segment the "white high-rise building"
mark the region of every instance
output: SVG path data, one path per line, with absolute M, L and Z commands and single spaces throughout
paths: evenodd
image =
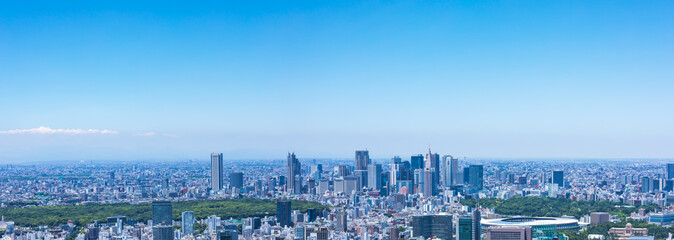
M 223 154 L 221 153 L 212 153 L 211 156 L 211 187 L 213 191 L 220 191 L 223 187 Z
M 442 181 L 445 186 L 451 186 L 460 183 L 459 179 L 458 166 L 458 158 L 454 158 L 453 156 L 449 155 L 445 155 L 444 157 L 443 155 L 441 177 Z

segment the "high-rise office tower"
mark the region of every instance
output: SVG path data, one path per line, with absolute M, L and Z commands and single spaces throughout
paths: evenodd
M 446 155 L 442 157 L 441 172 L 441 180 L 445 187 L 446 186 L 451 186 L 459 184 L 459 180 L 457 178 L 459 174 L 458 173 L 458 159 L 450 155 Z
M 472 228 L 473 226 L 472 221 L 472 217 L 470 216 L 461 216 L 458 220 L 458 224 L 457 231 L 456 235 L 458 240 L 472 240 L 473 236 L 472 235 Z
M 412 156 L 411 156 L 410 160 L 411 166 L 411 172 L 413 172 L 418 169 L 423 169 L 424 165 L 424 157 L 420 154 Z
M 642 177 L 642 179 L 641 184 L 642 184 L 641 188 L 641 192 L 643 193 L 647 193 L 651 191 L 652 189 L 651 187 L 652 183 L 651 179 L 648 177 Z
M 450 155 L 451 160 L 450 167 L 450 173 L 452 181 L 451 184 L 453 185 L 457 185 L 461 183 L 460 175 L 458 167 L 458 158 L 454 158 L 454 157 Z
M 562 171 L 553 171 L 553 176 L 552 183 L 557 184 L 559 188 L 564 188 L 564 172 Z
M 369 152 L 366 150 L 360 150 L 355 152 L 355 170 L 367 170 L 367 166 L 372 163 L 369 157 Z
M 340 177 L 344 177 L 350 175 L 350 170 L 349 172 L 348 166 L 344 165 L 339 165 L 338 168 L 338 174 L 336 174 Z
M 440 169 L 440 180 L 442 185 L 445 186 L 451 186 L 452 184 L 450 173 L 450 169 L 451 157 L 448 155 L 444 155 L 441 162 Z
M 475 240 L 480 240 L 481 238 L 482 231 L 481 230 L 481 213 L 479 210 L 475 209 L 472 213 L 472 239 Z
M 336 215 L 336 230 L 344 232 L 347 231 L 348 222 L 347 221 L 347 213 L 343 211 L 339 211 Z
M 322 164 L 317 164 L 312 166 L 312 173 L 314 174 L 314 178 L 316 182 L 320 181 L 322 177 L 323 168 Z
M 169 201 L 153 201 L 152 204 L 152 215 L 153 225 L 158 225 L 162 224 L 165 225 L 172 226 L 173 222 L 172 221 L 172 203 Z
M 667 179 L 671 179 L 674 178 L 674 163 L 671 163 L 667 164 Z
M 431 169 L 432 170 L 434 175 L 433 178 L 436 179 L 432 184 L 437 186 L 437 183 L 440 178 L 440 159 L 439 154 L 431 152 L 430 148 L 429 148 L 425 161 L 425 168 Z
M 423 177 L 423 183 L 424 181 L 422 192 L 423 190 L 423 196 L 427 198 L 435 195 L 437 191 L 437 182 L 436 175 L 434 169 L 425 168 L 423 172 L 424 172 Z
M 244 183 L 243 173 L 241 172 L 234 172 L 230 173 L 230 189 L 236 188 L 239 192 L 240 191 L 243 189 Z
M 213 191 L 219 191 L 222 189 L 223 185 L 223 154 L 221 153 L 212 153 L 211 156 L 211 187 Z
M 391 168 L 390 175 L 389 185 L 393 187 L 394 190 L 397 185 L 397 181 L 400 177 L 399 178 L 400 172 L 400 165 L 402 161 L 402 159 L 398 156 L 396 156 L 392 158 Z
M 477 189 L 478 190 L 482 190 L 484 186 L 483 167 L 483 165 L 470 165 L 469 168 L 470 175 L 469 177 L 470 181 L 469 183 L 472 187 Z
M 382 168 L 381 164 L 369 164 L 368 167 L 368 184 L 369 188 L 376 190 L 381 190 L 382 184 L 381 180 Z
M 414 216 L 412 221 L 413 231 L 412 230 L 413 237 L 423 237 L 423 239 L 428 239 L 434 237 L 441 239 L 452 239 L 452 233 L 453 229 L 452 224 L 452 215 L 425 215 L 421 216 Z
M 152 227 L 153 235 L 153 240 L 173 240 L 172 203 L 168 201 L 153 201 L 152 204 L 152 211 L 153 229 Z
M 416 169 L 414 172 L 414 193 L 423 193 L 425 189 L 425 183 L 426 185 L 424 174 L 425 176 L 425 172 L 424 169 Z M 425 195 L 424 197 L 429 197 Z
M 195 221 L 194 217 L 194 213 L 191 211 L 184 211 L 186 212 L 182 212 L 182 222 L 181 226 L 183 235 L 193 235 L 194 233 L 194 221 Z
M 292 224 L 291 219 L 291 202 L 289 201 L 279 201 L 281 200 L 277 201 L 277 221 L 280 225 L 280 226 L 284 227 L 288 226 L 289 228 Z
M 301 194 L 301 165 L 294 153 L 288 153 L 287 162 L 287 178 L 288 182 L 286 185 L 287 191 L 293 194 Z

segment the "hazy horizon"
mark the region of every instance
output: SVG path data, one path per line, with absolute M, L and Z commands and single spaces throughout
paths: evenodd
M 674 159 L 674 30 L 674 2 L 657 1 L 641 4 L 624 1 L 600 2 L 367 2 L 277 2 L 245 2 L 206 4 L 167 2 L 157 5 L 145 3 L 121 4 L 82 2 L 5 3 L 0 14 L 0 162 L 30 162 L 63 159 L 101 160 L 112 159 L 175 159 L 206 158 L 210 152 L 225 152 L 225 159 L 282 159 L 289 150 L 305 157 L 352 158 L 355 150 L 369 148 L 372 158 L 387 158 L 427 152 L 429 144 L 433 152 L 471 158 L 519 158 Z

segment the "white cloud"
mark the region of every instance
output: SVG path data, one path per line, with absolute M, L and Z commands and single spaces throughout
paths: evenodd
M 102 129 L 104 130 L 96 129 L 53 129 L 49 127 L 40 126 L 42 127 L 27 129 L 20 129 L 8 130 L 0 131 L 0 134 L 67 134 L 71 135 L 88 134 L 118 134 L 118 131 L 108 130 Z
M 149 137 L 155 136 L 157 134 L 154 132 L 149 132 L 145 133 L 142 133 L 134 134 L 134 136 Z

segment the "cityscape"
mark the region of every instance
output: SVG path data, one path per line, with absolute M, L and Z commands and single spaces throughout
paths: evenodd
M 0 1 L 0 240 L 674 240 L 674 0 L 549 1 L 497 0 L 408 1 L 404 0 L 277 1 L 263 0 L 229 1 L 23 1 Z
M 389 160 L 372 160 L 368 150 L 356 150 L 353 160 L 305 159 L 290 151 L 286 160 L 248 161 L 243 163 L 224 160 L 222 153 L 211 153 L 209 161 L 116 163 L 80 162 L 72 164 L 8 165 L 0 166 L 0 177 L 3 220 L 0 224 L 5 240 L 62 239 L 147 239 L 160 240 L 185 239 L 506 239 L 603 239 L 607 236 L 619 239 L 671 238 L 674 222 L 674 193 L 674 163 L 639 163 L 631 160 L 525 161 L 472 160 L 436 153 L 429 148 L 426 153 L 406 157 L 394 156 Z M 250 208 L 235 214 L 202 206 L 199 202 L 223 203 L 223 209 L 230 201 L 246 202 L 263 199 L 271 207 L 262 213 Z M 25 215 L 33 212 L 25 210 L 42 208 L 47 212 L 43 217 L 35 218 Z M 97 209 L 89 212 L 83 210 L 91 206 Z M 541 211 L 540 207 L 559 207 Z M 71 206 L 64 210 L 58 206 Z M 127 209 L 134 205 L 143 207 Z M 69 213 L 86 215 L 74 216 Z

